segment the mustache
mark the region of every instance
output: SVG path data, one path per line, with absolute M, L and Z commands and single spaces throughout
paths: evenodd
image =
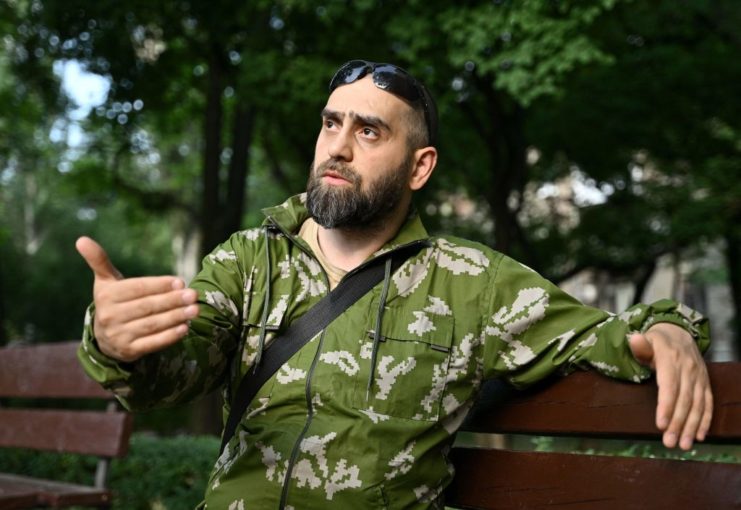
M 338 175 L 344 179 L 354 184 L 360 182 L 361 177 L 352 166 L 336 159 L 328 159 L 320 164 L 315 170 L 315 175 L 319 177 L 330 171 Z

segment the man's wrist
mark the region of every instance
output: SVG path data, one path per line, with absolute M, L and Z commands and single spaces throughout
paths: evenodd
M 658 336 L 669 342 L 679 342 L 684 341 L 688 343 L 694 343 L 695 341 L 690 331 L 683 327 L 673 322 L 665 322 L 663 321 L 654 323 L 645 331 L 644 335 L 646 339 L 653 348 L 654 344 L 654 341 Z

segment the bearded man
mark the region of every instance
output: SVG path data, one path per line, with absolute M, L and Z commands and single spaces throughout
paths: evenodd
M 236 233 L 205 258 L 202 271 L 188 287 L 172 276 L 123 279 L 97 243 L 81 237 L 76 246 L 95 273 L 94 306 L 89 310 L 79 357 L 87 372 L 133 410 L 184 403 L 219 387 L 224 390 L 227 428 L 201 507 L 210 509 L 389 508 L 443 508 L 443 491 L 453 476 L 445 455 L 484 380 L 499 378 L 521 387 L 555 373 L 591 367 L 610 376 L 640 382 L 655 368 L 660 388 L 656 419 L 667 446 L 688 449 L 706 435 L 712 415 L 712 394 L 700 352 L 708 343 L 707 320 L 685 306 L 667 300 L 633 307 L 619 316 L 582 305 L 530 269 L 480 244 L 452 237 L 430 237 L 412 206 L 412 194 L 424 186 L 437 164 L 437 111 L 426 87 L 398 66 L 355 60 L 342 65 L 331 81 L 306 192 L 266 211 L 262 227 Z M 272 355 L 294 338 L 293 325 L 314 314 L 313 309 L 335 301 L 335 293 L 356 286 L 356 277 L 380 266 L 379 280 L 282 359 Z M 274 358 L 280 362 L 242 403 L 242 385 L 253 381 Z

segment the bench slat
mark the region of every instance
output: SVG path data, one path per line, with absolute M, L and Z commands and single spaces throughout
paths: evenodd
M 0 447 L 15 447 L 95 455 L 107 457 L 121 457 L 127 453 L 132 424 L 132 416 L 124 412 L 66 411 L 27 409 L 0 409 Z
M 0 474 L 0 508 L 29 508 L 33 506 L 65 507 L 73 505 L 92 506 L 107 506 L 111 500 L 111 492 L 106 489 L 101 489 L 80 485 L 13 475 Z M 14 502 L 9 497 L 7 501 L 3 497 L 3 492 L 8 493 L 26 494 L 25 500 Z M 13 504 L 18 506 L 9 506 Z
M 112 398 L 112 395 L 86 376 L 75 356 L 79 341 L 6 348 L 0 349 L 0 396 L 6 397 L 83 398 Z
M 485 450 L 469 448 L 455 448 L 450 456 L 456 468 L 456 475 L 446 494 L 446 505 L 459 508 L 504 510 L 509 509 L 552 508 L 568 508 L 572 510 L 608 510 L 674 508 L 741 508 L 741 464 L 707 463 L 703 462 L 532 452 L 515 452 L 504 450 Z
M 0 508 L 17 509 L 43 507 L 60 508 L 74 506 L 111 507 L 111 492 L 106 487 L 109 458 L 126 456 L 134 418 L 131 414 L 116 410 L 112 395 L 86 376 L 76 356 L 79 341 L 69 342 L 0 348 L 0 398 L 9 398 L 8 407 L 0 407 L 0 448 L 21 448 L 97 456 L 99 460 L 95 476 L 96 487 L 22 476 L 15 473 L 0 473 Z M 107 401 L 107 410 L 89 410 L 69 409 L 70 406 L 87 407 L 77 405 L 80 398 Z M 71 399 L 58 403 L 57 399 Z M 46 399 L 42 404 L 36 399 Z M 57 409 L 48 407 L 58 404 Z
M 621 383 L 592 372 L 578 372 L 565 377 L 517 394 L 503 405 L 497 405 L 480 413 L 475 420 L 466 426 L 466 430 L 477 432 L 489 432 L 550 435 L 575 435 L 591 437 L 632 438 L 658 438 L 659 434 L 655 426 L 655 414 L 657 398 L 657 389 L 655 383 L 639 384 Z M 741 371 L 741 363 L 710 363 L 708 367 L 715 398 L 715 411 L 707 442 L 741 441 L 741 386 L 738 382 Z
M 29 508 L 33 507 L 37 502 L 37 497 L 35 488 L 22 484 L 14 483 L 14 480 L 7 480 L 5 475 L 0 474 L 0 508 L 7 510 L 13 510 Z

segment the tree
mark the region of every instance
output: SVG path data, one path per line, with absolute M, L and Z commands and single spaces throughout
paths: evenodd
M 31 266 L 21 236 L 23 204 L 29 204 L 54 244 L 83 230 L 101 236 L 126 274 L 162 272 L 194 273 L 200 256 L 241 226 L 262 221 L 259 209 L 303 189 L 329 77 L 339 63 L 357 57 L 399 63 L 423 79 L 434 91 L 442 118 L 439 170 L 417 201 L 431 228 L 472 237 L 518 258 L 556 281 L 588 267 L 635 283 L 638 297 L 660 254 L 683 254 L 723 238 L 738 311 L 740 282 L 738 217 L 739 101 L 733 88 L 739 79 L 737 26 L 741 10 L 732 1 L 643 4 L 626 0 L 600 0 L 596 2 L 477 0 L 455 4 L 434 0 L 393 4 L 380 0 L 310 2 L 306 0 L 195 3 L 184 0 L 160 2 L 4 1 L 0 24 L 6 35 L 0 78 L 0 142 L 0 207 L 6 215 L 0 234 L 0 283 L 5 285 L 0 311 L 17 330 L 29 315 L 8 294 L 8 286 L 34 289 L 24 301 L 38 295 L 59 261 L 49 256 L 37 283 L 30 284 L 25 272 L 4 269 Z M 47 139 L 52 126 L 60 131 L 71 122 L 52 67 L 72 58 L 111 82 L 108 98 L 80 123 L 86 130 L 84 142 L 74 148 Z M 546 197 L 553 185 L 579 181 L 601 191 L 603 204 Z M 21 156 L 41 195 L 51 202 L 22 200 L 22 174 L 10 169 Z
M 741 11 L 734 2 L 683 2 L 682 10 L 669 3 L 646 5 L 627 4 L 616 10 L 615 15 L 594 26 L 607 52 L 614 56 L 614 63 L 573 75 L 563 94 L 534 111 L 532 122 L 535 142 L 546 153 L 540 170 L 548 178 L 574 163 L 613 193 L 604 204 L 581 213 L 585 222 L 593 215 L 595 222 L 583 224 L 562 250 L 578 262 L 574 267 L 601 264 L 593 258 L 595 246 L 582 244 L 588 231 L 617 256 L 604 268 L 622 264 L 624 272 L 641 281 L 641 268 L 649 268 L 658 254 L 671 253 L 676 256 L 702 249 L 706 243 L 724 241 L 728 271 L 737 318 L 741 317 L 739 281 L 739 210 L 741 206 L 741 189 L 736 177 L 741 163 L 739 114 L 741 106 L 735 85 L 741 77 L 741 65 L 735 57 L 740 48 L 735 26 L 741 18 Z M 736 340 L 741 343 L 741 335 L 736 324 Z

